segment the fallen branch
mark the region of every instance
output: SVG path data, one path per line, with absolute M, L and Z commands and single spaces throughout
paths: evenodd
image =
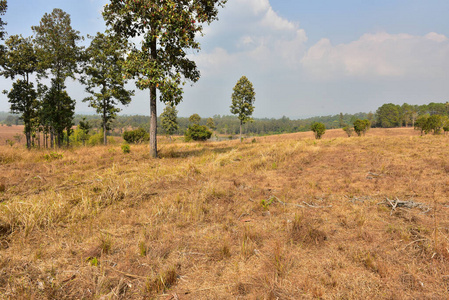
M 368 175 L 365 177 L 368 179 L 375 179 L 380 177 L 384 175 L 380 174 L 377 174 L 372 172 L 368 172 Z
M 412 209 L 413 208 L 419 208 L 424 211 L 426 211 L 423 213 L 430 211 L 430 208 L 425 205 L 425 204 L 417 202 L 411 201 L 403 201 L 399 200 L 396 196 L 396 200 L 391 200 L 388 198 L 384 201 L 377 204 L 384 204 L 387 206 L 392 208 L 391 211 L 390 216 L 396 209 L 396 208 L 400 207 Z
M 405 246 L 403 249 L 404 250 L 411 245 L 415 243 L 428 240 L 427 238 L 423 238 L 425 239 L 420 239 L 413 241 Z

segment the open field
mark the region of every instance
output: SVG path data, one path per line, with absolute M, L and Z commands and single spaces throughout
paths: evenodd
M 13 126 L 0 125 L 0 145 L 7 145 L 7 140 L 11 140 L 15 143 L 19 143 L 19 141 L 14 137 L 16 136 L 20 136 L 20 144 L 26 144 L 25 135 L 23 134 L 24 130 L 24 126 L 22 125 L 11 125 Z
M 412 128 L 396 129 L 372 129 L 363 137 L 347 138 L 342 130 L 329 130 L 321 140 L 315 141 L 311 132 L 247 139 L 243 144 L 236 141 L 209 143 L 169 143 L 163 138 L 159 146 L 161 159 L 150 159 L 148 146 L 131 146 L 131 153 L 123 154 L 119 146 L 79 148 L 54 152 L 41 150 L 29 151 L 18 147 L 0 146 L 0 298 L 65 299 L 315 299 L 444 299 L 449 297 L 449 136 L 420 136 Z M 394 207 L 396 198 L 413 207 Z

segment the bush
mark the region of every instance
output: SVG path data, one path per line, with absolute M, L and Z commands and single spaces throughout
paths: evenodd
M 311 126 L 311 130 L 314 132 L 315 136 L 316 139 L 320 139 L 324 134 L 326 130 L 325 125 L 323 123 L 319 122 L 313 122 Z
M 189 126 L 185 133 L 185 140 L 188 141 L 192 140 L 199 141 L 205 141 L 211 137 L 212 133 L 213 132 L 209 131 L 207 127 L 203 125 L 194 124 Z
M 419 129 L 421 132 L 421 136 L 423 133 L 427 134 L 433 132 L 435 135 L 440 133 L 442 128 L 446 132 L 448 128 L 447 122 L 446 118 L 440 115 L 436 115 L 428 116 L 425 115 L 418 118 L 415 123 L 415 129 Z
M 349 138 L 350 137 L 351 137 L 353 133 L 354 129 L 353 128 L 349 126 L 346 126 L 342 128 L 343 130 L 344 131 L 345 131 Z
M 124 154 L 130 153 L 130 145 L 127 144 L 123 144 L 121 147 L 122 150 Z
M 138 129 L 130 131 L 125 131 L 123 134 L 123 138 L 127 143 L 131 144 L 142 143 L 148 141 L 149 141 L 149 133 L 145 131 L 146 130 L 142 128 L 138 128 Z
M 369 129 L 371 125 L 370 121 L 368 120 L 362 120 L 358 119 L 353 123 L 354 127 L 354 130 L 357 134 L 358 136 L 365 135 L 365 134 Z

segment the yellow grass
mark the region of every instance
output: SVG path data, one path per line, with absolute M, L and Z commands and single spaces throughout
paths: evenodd
M 449 138 L 444 136 L 421 136 L 411 129 L 373 129 L 363 138 L 347 138 L 342 130 L 329 130 L 321 140 L 314 140 L 311 132 L 249 139 L 242 143 L 235 141 L 212 143 L 171 143 L 161 138 L 159 160 L 150 159 L 148 146 L 131 146 L 131 154 L 123 154 L 119 146 L 84 148 L 56 151 L 62 158 L 43 150 L 31 152 L 19 147 L 0 147 L 0 298 L 68 299 L 140 299 L 144 298 L 167 299 L 374 299 L 441 299 L 449 297 L 449 188 Z M 412 209 L 400 207 L 393 210 L 385 204 L 386 198 L 413 201 L 423 205 Z

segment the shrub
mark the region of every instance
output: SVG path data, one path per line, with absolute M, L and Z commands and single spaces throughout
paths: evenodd
M 127 144 L 123 144 L 121 147 L 122 150 L 124 154 L 130 153 L 130 145 Z
M 140 143 L 144 142 L 149 141 L 149 133 L 145 131 L 146 130 L 142 128 L 138 128 L 138 129 L 130 131 L 125 131 L 123 134 L 123 139 L 128 143 L 133 144 Z
M 354 131 L 354 129 L 353 128 L 349 126 L 346 126 L 342 128 L 343 130 L 344 131 L 345 131 L 349 138 L 350 137 L 351 137 Z
M 62 159 L 64 154 L 55 152 L 51 152 L 48 154 L 43 155 L 44 159 L 46 159 L 48 161 L 59 159 Z
M 354 130 L 357 134 L 358 136 L 365 135 L 366 133 L 369 129 L 371 125 L 370 121 L 368 120 L 362 120 L 358 119 L 353 123 L 354 127 Z
M 203 125 L 194 124 L 189 126 L 185 133 L 185 140 L 188 141 L 192 140 L 199 141 L 205 141 L 211 137 L 212 133 L 213 132 L 209 131 L 207 127 Z
M 311 126 L 311 130 L 314 132 L 315 136 L 316 139 L 320 139 L 324 134 L 326 130 L 325 125 L 323 123 L 317 122 L 313 122 Z

